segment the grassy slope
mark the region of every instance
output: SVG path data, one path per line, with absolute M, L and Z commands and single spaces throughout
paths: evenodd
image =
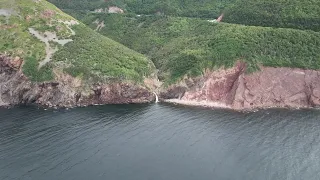
M 98 8 L 102 8 L 114 5 L 118 6 L 126 10 L 126 12 L 141 14 L 153 14 L 159 11 L 167 15 L 190 17 L 213 18 L 217 18 L 222 12 L 225 13 L 225 22 L 258 26 L 281 27 L 301 29 L 310 29 L 316 31 L 320 31 L 320 0 L 161 0 L 109 0 L 106 2 L 103 0 L 49 0 L 61 8 L 66 9 L 81 10 L 92 10 Z
M 49 80 L 53 79 L 52 64 L 48 64 L 39 70 L 37 69 L 38 65 L 38 61 L 44 59 L 45 55 L 45 44 L 41 42 L 30 34 L 28 31 L 28 27 L 33 27 L 38 30 L 42 32 L 46 30 L 50 30 L 53 28 L 47 25 L 47 20 L 41 17 L 41 12 L 47 9 L 55 11 L 57 13 L 55 17 L 62 20 L 69 20 L 74 18 L 67 15 L 60 11 L 51 4 L 44 1 L 41 3 L 35 3 L 30 0 L 0 0 L 1 8 L 6 9 L 11 9 L 13 13 L 10 17 L 0 16 L 1 23 L 0 46 L 0 53 L 5 53 L 11 56 L 17 56 L 21 57 L 25 59 L 25 63 L 23 69 L 24 73 L 31 79 L 35 81 L 42 81 Z M 64 37 L 68 36 L 67 29 L 65 26 L 61 26 L 62 28 L 61 33 L 58 33 L 58 37 Z M 55 22 L 53 23 L 53 27 L 59 24 Z M 30 16 L 30 20 L 26 20 L 29 14 Z
M 95 25 L 91 22 L 97 19 L 105 21 L 108 25 L 100 31 L 100 33 L 120 42 L 133 49 L 149 56 L 160 70 L 162 78 L 170 82 L 177 80 L 186 74 L 194 75 L 198 75 L 202 73 L 203 68 L 212 68 L 224 66 L 228 67 L 233 65 L 235 61 L 240 59 L 249 63 L 249 71 L 257 70 L 257 65 L 262 64 L 266 66 L 283 67 L 296 67 L 308 69 L 320 69 L 320 33 L 312 31 L 307 31 L 288 29 L 247 26 L 241 25 L 222 23 L 217 24 L 193 18 L 163 17 L 154 16 L 148 17 L 127 17 L 123 15 L 99 15 L 91 14 L 82 20 L 94 29 Z
M 5 53 L 12 56 L 19 56 L 25 59 L 25 63 L 23 67 L 24 72 L 32 81 L 41 81 L 52 80 L 54 77 L 52 70 L 54 68 L 59 68 L 75 76 L 82 76 L 83 78 L 101 81 L 112 79 L 123 80 L 125 79 L 138 81 L 142 80 L 143 76 L 147 75 L 151 72 L 153 67 L 151 62 L 142 55 L 112 40 L 97 33 L 81 24 L 72 26 L 77 35 L 72 36 L 71 33 L 63 23 L 60 23 L 56 20 L 73 20 L 71 16 L 67 15 L 51 4 L 43 0 L 36 4 L 33 0 L 0 0 L 1 8 L 7 9 L 12 8 L 15 13 L 9 17 L 0 16 L 0 26 L 1 30 L 0 39 L 0 53 Z M 54 56 L 52 61 L 38 71 L 38 64 L 45 56 L 44 44 L 27 32 L 30 26 L 41 32 L 48 31 L 56 31 L 59 38 L 71 38 L 75 41 L 69 43 L 64 46 L 59 46 L 59 50 Z M 55 12 L 55 15 L 49 18 L 42 17 L 44 10 L 51 10 Z M 27 20 L 28 15 L 31 19 Z M 56 30 L 59 26 L 60 31 Z
M 143 77 L 149 75 L 153 67 L 152 63 L 144 56 L 130 49 L 95 32 L 94 32 L 89 28 L 83 25 L 79 25 L 74 28 L 76 35 L 73 42 L 66 44 L 64 48 L 56 53 L 54 57 L 57 62 L 70 63 L 71 66 L 65 69 L 69 73 L 74 76 L 83 76 L 98 79 L 102 76 L 108 80 L 113 79 L 142 81 Z

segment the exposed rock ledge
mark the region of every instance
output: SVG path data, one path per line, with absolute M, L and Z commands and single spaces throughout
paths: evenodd
M 229 108 L 238 110 L 275 107 L 296 108 L 307 108 L 318 107 L 320 104 L 320 71 L 286 68 L 261 67 L 261 70 L 250 74 L 245 74 L 245 63 L 238 62 L 234 67 L 226 70 L 222 69 L 215 71 L 207 71 L 203 76 L 195 78 L 186 78 L 181 82 L 168 88 L 160 93 L 160 97 L 165 101 L 190 105 L 210 106 L 212 107 Z
M 42 106 L 57 107 L 67 107 L 84 106 L 98 104 L 116 104 L 139 103 L 146 103 L 154 100 L 154 95 L 146 88 L 141 86 L 128 83 L 93 84 L 91 85 L 81 83 L 81 80 L 72 77 L 64 74 L 56 74 L 56 78 L 55 81 L 42 83 L 31 82 L 22 72 L 21 68 L 22 60 L 18 58 L 13 59 L 0 54 L 0 106 L 9 106 L 21 104 L 37 104 Z

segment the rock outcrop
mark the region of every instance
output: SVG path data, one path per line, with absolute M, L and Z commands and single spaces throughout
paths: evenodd
M 160 93 L 160 97 L 164 99 L 172 99 L 168 101 L 177 103 L 214 106 L 225 107 L 238 110 L 247 109 L 277 107 L 300 108 L 310 108 L 320 106 L 320 71 L 286 68 L 261 67 L 260 71 L 248 74 L 244 73 L 246 68 L 245 63 L 239 62 L 233 68 L 227 69 L 222 69 L 215 71 L 207 71 L 202 77 L 192 78 L 186 78 L 177 85 L 174 85 L 165 90 Z
M 81 83 L 79 79 L 70 76 L 65 74 L 57 73 L 55 81 L 39 83 L 35 82 L 31 82 L 23 73 L 21 67 L 23 61 L 19 58 L 10 58 L 0 54 L 0 106 L 10 106 L 22 104 L 37 104 L 42 106 L 57 107 L 67 107 L 84 106 L 98 104 L 116 104 L 139 103 L 144 103 L 154 101 L 155 97 L 148 89 L 142 86 L 129 83 L 120 82 L 116 82 L 105 84 L 101 83 L 89 84 Z

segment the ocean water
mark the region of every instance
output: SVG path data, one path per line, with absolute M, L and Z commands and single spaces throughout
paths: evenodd
M 46 110 L 33 107 L 19 107 L 11 109 L 0 109 L 0 180 L 126 180 L 294 180 L 320 180 L 320 110 L 283 110 L 277 109 L 246 113 L 227 110 L 215 110 L 202 108 L 178 106 L 159 103 L 146 105 L 114 105 L 98 106 L 65 110 Z

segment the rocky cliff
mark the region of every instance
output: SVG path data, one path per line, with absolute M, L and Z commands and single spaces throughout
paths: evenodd
M 186 78 L 182 81 L 165 89 L 160 92 L 160 98 L 164 101 L 194 105 L 220 107 L 240 110 L 247 109 L 278 107 L 301 108 L 310 108 L 320 106 L 320 71 L 286 68 L 261 67 L 260 71 L 248 74 L 245 73 L 246 67 L 245 63 L 239 62 L 233 68 L 225 69 L 221 69 L 214 71 L 206 71 L 203 76 L 191 78 Z M 37 104 L 42 106 L 57 107 L 67 107 L 84 106 L 98 104 L 114 104 L 143 103 L 150 102 L 155 100 L 154 94 L 147 88 L 141 85 L 137 85 L 130 83 L 119 82 L 107 83 L 95 83 L 91 84 L 82 82 L 82 80 L 60 72 L 55 70 L 55 80 L 48 82 L 31 82 L 23 73 L 21 67 L 24 61 L 19 58 L 10 58 L 0 54 L 0 106 L 9 106 L 23 104 Z
M 286 68 L 261 67 L 260 71 L 248 74 L 245 73 L 246 66 L 245 63 L 239 62 L 233 68 L 227 69 L 222 69 L 215 71 L 207 71 L 203 76 L 194 78 L 186 78 L 178 84 L 172 86 L 161 92 L 160 97 L 170 102 L 194 105 L 213 106 L 223 107 L 240 110 L 247 109 L 277 107 L 302 108 L 308 108 L 320 106 L 320 71 Z
M 91 84 L 83 82 L 79 79 L 67 75 L 58 71 L 55 71 L 55 81 L 38 83 L 36 82 L 31 82 L 23 73 L 21 67 L 23 63 L 23 60 L 19 58 L 10 58 L 0 54 L 0 106 L 9 106 L 21 104 L 37 104 L 42 106 L 57 107 L 67 107 L 84 106 L 96 104 L 115 104 L 138 103 L 146 103 L 154 100 L 154 95 L 146 87 L 129 83 L 121 82 L 111 82 L 106 84 L 100 83 Z

